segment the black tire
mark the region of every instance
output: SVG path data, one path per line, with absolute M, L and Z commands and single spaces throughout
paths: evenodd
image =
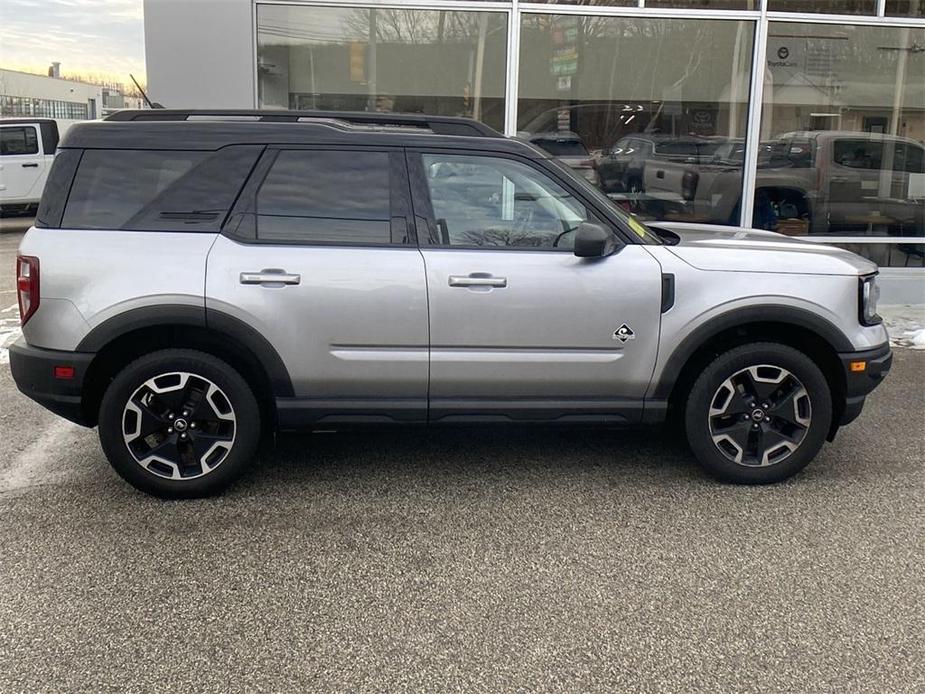
M 259 407 L 251 389 L 241 375 L 226 363 L 207 353 L 185 349 L 167 349 L 146 355 L 129 364 L 117 375 L 104 394 L 99 413 L 99 435 L 102 447 L 111 465 L 124 480 L 141 491 L 163 498 L 195 498 L 218 494 L 237 480 L 254 459 L 260 438 L 261 422 Z M 178 441 L 180 427 L 161 428 L 180 421 L 167 404 L 180 401 L 198 403 L 189 410 L 192 414 L 182 422 L 187 441 Z M 143 401 L 150 383 L 170 385 L 170 393 L 165 387 L 163 396 L 154 394 L 143 416 L 137 404 Z M 147 452 L 137 454 L 147 461 L 150 451 L 165 450 L 165 460 L 176 460 L 170 465 L 155 458 L 144 467 L 129 447 Z M 159 429 L 151 437 L 141 437 L 143 422 Z M 147 450 L 148 441 L 159 440 L 163 444 Z M 212 454 L 197 455 L 211 442 Z M 129 398 L 141 398 L 133 401 L 135 414 L 129 412 Z M 195 420 L 201 413 L 202 419 L 197 431 Z M 191 374 L 185 378 L 168 374 Z M 178 478 L 169 478 L 165 475 L 184 475 Z
M 825 441 L 832 418 L 832 400 L 829 386 L 819 367 L 803 353 L 788 346 L 775 343 L 753 343 L 734 348 L 722 354 L 706 367 L 692 387 L 685 407 L 685 429 L 689 444 L 699 462 L 711 475 L 725 482 L 741 484 L 766 484 L 782 481 L 802 470 L 818 453 Z M 752 388 L 775 390 L 765 397 L 749 395 Z M 771 382 L 775 377 L 785 379 L 776 385 Z M 794 396 L 788 401 L 785 395 L 792 392 Z M 772 402 L 770 409 L 763 407 Z

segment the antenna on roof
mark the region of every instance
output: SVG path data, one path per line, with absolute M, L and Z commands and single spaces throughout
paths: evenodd
M 145 92 L 131 73 L 130 72 L 130 77 L 134 84 L 141 94 L 147 104 L 149 108 L 153 109 L 164 108 L 161 104 L 157 103 L 152 103 Z

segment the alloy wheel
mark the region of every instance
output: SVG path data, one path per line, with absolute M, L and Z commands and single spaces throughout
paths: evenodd
M 129 398 L 124 408 L 122 420 L 122 432 L 126 446 L 137 463 L 150 473 L 168 479 L 191 479 L 204 476 L 215 470 L 229 454 L 234 444 L 237 426 L 235 412 L 228 397 L 215 383 L 197 374 L 177 371 L 161 374 L 145 381 Z
M 729 460 L 743 466 L 762 467 L 780 463 L 795 452 L 807 434 L 812 420 L 812 404 L 805 386 L 792 372 L 777 366 L 763 364 L 740 369 L 718 387 L 711 400 L 708 416 L 709 429 L 714 445 Z

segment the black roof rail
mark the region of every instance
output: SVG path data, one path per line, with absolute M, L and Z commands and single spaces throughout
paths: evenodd
M 419 132 L 429 131 L 435 134 L 492 137 L 504 137 L 501 133 L 483 123 L 469 118 L 415 114 L 367 112 L 343 112 L 310 110 L 296 111 L 183 109 L 148 109 L 144 110 L 121 110 L 107 116 L 102 120 L 113 121 L 173 121 L 221 119 L 232 120 L 270 122 L 286 122 L 337 121 L 351 125 L 414 128 Z

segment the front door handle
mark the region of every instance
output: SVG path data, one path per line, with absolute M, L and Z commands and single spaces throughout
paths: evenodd
M 21 166 L 24 168 L 36 168 L 39 166 L 38 163 L 33 162 L 31 163 L 23 163 Z
M 449 287 L 491 287 L 502 288 L 507 286 L 507 278 L 501 277 L 495 277 L 487 273 L 472 273 L 467 276 L 449 276 Z
M 291 274 L 279 269 L 263 269 L 258 272 L 244 272 L 240 273 L 240 283 L 248 285 L 296 285 L 300 284 L 301 278 L 300 274 Z

